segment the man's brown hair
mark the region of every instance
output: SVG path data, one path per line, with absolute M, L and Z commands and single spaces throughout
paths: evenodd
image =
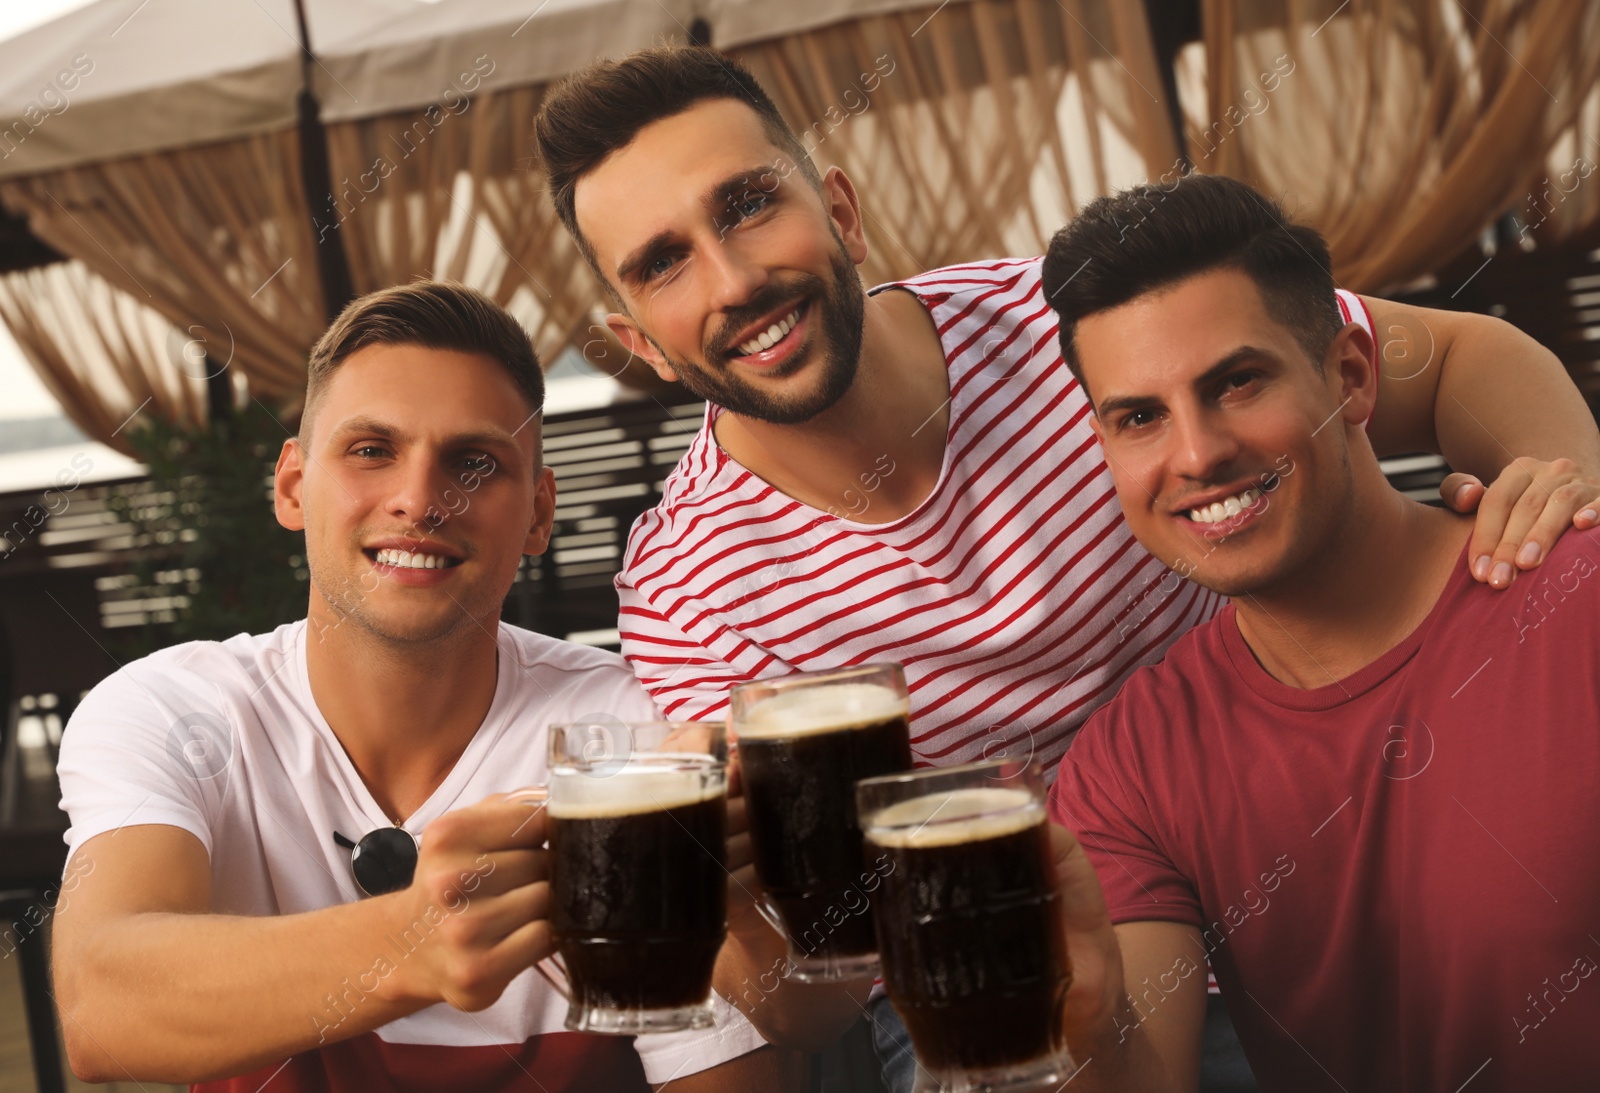
M 1190 173 L 1168 188 L 1144 183 L 1094 200 L 1053 237 L 1041 267 L 1041 282 L 1047 301 L 1059 317 L 1059 338 L 1064 360 L 1081 385 L 1083 376 L 1075 340 L 1077 324 L 1086 318 L 1212 270 L 1238 269 L 1253 279 L 1271 319 L 1290 330 L 1316 370 L 1321 372 L 1327 348 L 1345 325 L 1337 300 L 1331 260 L 1325 241 L 1312 226 L 1293 223 L 1279 204 L 1240 181 L 1225 176 Z
M 758 114 L 768 138 L 791 158 L 812 187 L 820 189 L 821 177 L 802 144 L 760 84 L 746 68 L 708 48 L 672 46 L 641 50 L 616 61 L 602 59 L 575 73 L 556 86 L 547 97 L 534 123 L 537 151 L 547 173 L 550 193 L 559 217 L 596 273 L 610 287 L 576 221 L 574 195 L 577 182 L 614 152 L 626 146 L 649 124 L 678 114 L 704 100 L 726 98 L 745 103 Z
M 529 335 L 513 316 L 482 293 L 459 283 L 423 280 L 374 292 L 349 303 L 312 348 L 308 361 L 307 393 L 298 436 L 303 446 L 309 444 L 312 419 L 325 388 L 342 363 L 359 350 L 372 345 L 404 345 L 485 355 L 501 364 L 523 396 L 531 414 L 543 409 L 545 380 Z

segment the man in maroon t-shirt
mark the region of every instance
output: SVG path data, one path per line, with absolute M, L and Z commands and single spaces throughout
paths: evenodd
M 1377 387 L 1369 336 L 1339 319 L 1324 242 L 1240 182 L 1194 175 L 1166 194 L 1148 187 L 1096 202 L 1054 240 L 1043 271 L 1045 292 L 1059 307 L 1064 355 L 1087 389 L 1124 512 L 1140 543 L 1180 574 L 1232 598 L 1221 614 L 1178 641 L 1161 664 L 1140 670 L 1082 730 L 1052 790 L 1052 813 L 1079 841 L 1060 840 L 1077 978 L 1067 1014 L 1084 1088 L 1185 1089 L 1195 1082 L 1208 957 L 1259 1083 L 1267 1090 L 1520 1090 L 1594 1088 L 1600 1074 L 1600 928 L 1600 533 L 1579 531 L 1560 540 L 1524 593 L 1509 604 L 1467 578 L 1462 558 L 1472 529 L 1467 518 L 1412 502 L 1387 485 L 1362 429 Z

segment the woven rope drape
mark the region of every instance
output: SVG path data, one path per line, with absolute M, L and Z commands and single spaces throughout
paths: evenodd
M 1176 153 L 1141 9 L 1096 0 L 983 0 L 852 22 L 735 51 L 769 89 L 821 165 L 842 165 L 862 189 L 875 243 L 864 274 L 869 282 L 907 276 L 944 264 L 982 257 L 1035 253 L 1072 210 L 1118 181 L 1127 183 L 1170 164 Z M 596 313 L 609 308 L 603 292 L 553 214 L 527 140 L 545 88 L 524 87 L 400 114 L 328 127 L 335 193 L 316 214 L 320 229 L 342 232 L 358 292 L 428 276 L 466 281 L 508 307 L 528 326 L 545 361 L 571 345 L 592 362 L 614 348 Z
M 1317 226 L 1329 242 L 1340 284 L 1370 292 L 1417 278 L 1456 254 L 1492 220 L 1525 204 L 1561 134 L 1573 125 L 1600 72 L 1600 2 L 1592 0 L 1204 0 L 1204 109 L 1190 101 L 1189 153 L 1199 170 L 1239 176 L 1282 200 L 1291 213 Z
M 138 426 L 130 419 L 144 412 L 174 422 L 197 426 L 207 418 L 205 349 L 131 295 L 121 291 L 76 260 L 0 276 L 0 316 L 38 372 L 47 389 L 82 432 L 130 456 L 135 454 L 128 437 Z
M 320 221 L 339 224 L 358 293 L 426 276 L 461 281 L 478 288 L 515 313 L 534 337 L 537 350 L 546 362 L 575 341 L 600 291 L 556 217 L 544 188 L 544 175 L 532 169 L 531 128 L 545 89 L 542 85 L 485 93 L 444 106 L 330 126 L 327 133 L 336 192 L 328 208 L 317 210 Z
M 285 132 L 77 167 L 0 184 L 0 198 L 14 212 L 26 215 L 33 233 L 191 336 L 203 337 L 216 360 L 243 371 L 254 393 L 267 400 L 290 400 L 303 391 L 306 350 L 324 326 L 312 239 L 299 179 L 297 134 Z M 137 361 L 118 364 L 136 372 Z
M 144 305 L 181 330 L 200 327 L 209 345 L 231 342 L 231 363 L 264 401 L 290 402 L 303 387 L 305 353 L 324 325 L 312 240 L 318 230 L 341 233 L 359 292 L 430 275 L 466 281 L 505 304 L 530 328 L 546 362 L 569 345 L 608 373 L 625 365 L 596 320 L 608 301 L 554 217 L 531 157 L 531 123 L 544 87 L 485 90 L 470 101 L 328 127 L 334 193 L 308 210 L 301 191 L 296 133 L 287 131 L 59 171 L 0 184 L 0 201 L 28 217 L 35 234 L 130 297 L 98 321 L 146 324 Z M 873 248 L 864 276 L 871 281 L 907 276 L 941 264 L 1039 251 L 1054 230 L 1093 195 L 1167 170 L 1176 154 L 1141 5 L 1107 0 L 972 0 L 858 20 L 736 50 L 764 82 L 822 165 L 841 165 L 862 190 Z M 136 355 L 107 351 L 116 380 L 104 388 L 72 379 L 68 348 L 50 345 L 50 327 L 37 325 L 23 347 L 38 370 L 72 392 L 80 425 L 101 440 L 146 369 Z M 92 282 L 79 278 L 56 290 L 80 292 L 88 309 Z M 175 404 L 152 399 L 151 410 L 180 413 Z
M 1542 245 L 1556 245 L 1589 232 L 1600 224 L 1600 83 L 1586 97 L 1573 127 L 1558 139 L 1546 160 L 1542 176 L 1534 181 L 1522 206 L 1514 210 L 1523 224 L 1523 232 L 1530 234 Z
M 1099 194 L 1166 171 L 1177 153 L 1142 5 L 1101 0 L 979 0 L 975 2 L 868 18 L 734 51 L 768 89 L 821 168 L 837 164 L 856 182 L 865 209 L 871 252 L 863 274 L 869 282 L 909 276 L 942 265 L 988 257 L 1036 254 L 1078 207 Z

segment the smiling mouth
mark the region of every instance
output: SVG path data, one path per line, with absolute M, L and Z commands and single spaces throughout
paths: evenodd
M 374 550 L 365 550 L 364 553 L 377 564 L 400 569 L 443 569 L 452 568 L 460 564 L 462 560 L 442 555 L 386 548 Z
M 731 354 L 736 359 L 766 351 L 779 343 L 792 332 L 807 308 L 807 303 L 802 302 L 797 304 L 785 315 L 752 338 L 735 346 Z
M 1253 507 L 1263 496 L 1262 490 L 1254 487 L 1250 487 L 1238 494 L 1202 507 L 1188 510 L 1189 519 L 1200 524 L 1215 524 L 1240 515 Z
M 1269 474 L 1265 481 L 1248 487 L 1231 496 L 1204 505 L 1176 511 L 1172 514 L 1179 519 L 1185 519 L 1207 538 L 1227 537 L 1253 523 L 1256 518 L 1264 514 L 1267 508 L 1267 496 L 1279 486 L 1280 480 L 1276 474 Z

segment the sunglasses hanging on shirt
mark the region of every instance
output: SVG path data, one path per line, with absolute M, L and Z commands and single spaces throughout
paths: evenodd
M 336 844 L 351 851 L 351 871 L 358 888 L 365 897 L 378 896 L 409 887 L 414 874 L 419 852 L 419 843 L 413 834 L 397 824 L 391 827 L 377 829 L 365 835 L 355 843 L 336 831 L 332 834 Z

